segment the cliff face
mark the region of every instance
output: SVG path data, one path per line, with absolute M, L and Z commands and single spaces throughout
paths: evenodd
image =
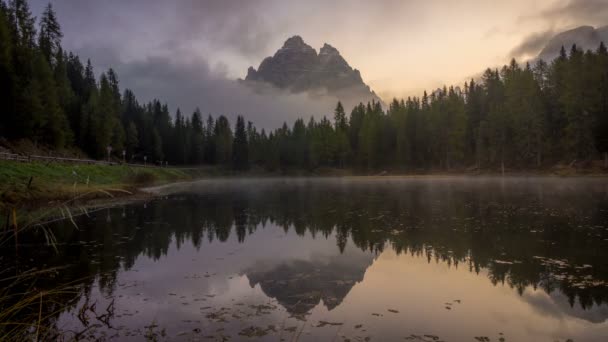
M 337 49 L 328 44 L 324 45 L 317 55 L 317 51 L 305 43 L 301 37 L 295 36 L 288 39 L 281 48 L 272 56 L 264 59 L 256 71 L 253 67 L 249 68 L 245 81 L 267 83 L 278 88 L 288 90 L 295 93 L 302 92 L 325 92 L 340 99 L 366 102 L 371 100 L 380 101 L 379 97 L 364 83 L 358 70 L 352 68 L 340 54 Z

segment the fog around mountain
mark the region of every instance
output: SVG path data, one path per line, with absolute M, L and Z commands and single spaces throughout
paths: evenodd
M 589 26 L 582 26 L 577 28 L 559 33 L 549 40 L 548 42 L 541 51 L 538 57 L 539 58 L 547 61 L 555 58 L 559 55 L 562 45 L 568 51 L 574 43 L 579 48 L 585 50 L 591 50 L 595 51 L 599 46 L 601 42 L 608 43 L 608 26 L 596 28 Z
M 540 59 L 547 61 L 551 61 L 559 55 L 562 45 L 568 53 L 574 43 L 579 49 L 596 51 L 602 41 L 608 43 L 608 26 L 599 25 L 595 27 L 591 25 L 584 25 L 565 30 L 561 29 L 556 30 L 552 28 L 545 31 L 537 32 L 531 34 L 513 48 L 510 53 L 510 57 L 517 59 L 519 61 L 529 60 L 534 62 Z
M 382 101 L 364 82 L 359 71 L 351 67 L 336 48 L 326 43 L 321 48 L 318 53 L 299 36 L 294 36 L 286 40 L 281 48 L 271 57 L 266 57 L 261 63 L 257 70 L 252 67 L 249 68 L 244 84 L 258 89 L 261 83 L 270 85 L 279 89 L 287 90 L 292 93 L 307 93 L 313 96 L 333 96 L 345 103 L 347 108 L 352 107 L 361 102 Z

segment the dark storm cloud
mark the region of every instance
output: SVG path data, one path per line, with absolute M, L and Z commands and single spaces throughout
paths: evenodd
M 306 94 L 294 95 L 266 89 L 262 94 L 254 93 L 234 80 L 239 77 L 244 77 L 249 66 L 257 67 L 263 58 L 274 53 L 290 35 L 301 34 L 313 46 L 320 47 L 326 39 L 340 46 L 350 46 L 350 56 L 347 48 L 341 51 L 347 60 L 361 51 L 360 46 L 365 46 L 370 50 L 383 47 L 383 37 L 392 29 L 405 30 L 406 25 L 422 24 L 433 10 L 418 8 L 415 1 L 387 0 L 379 4 L 364 0 L 308 1 L 258 0 L 52 0 L 64 33 L 63 45 L 67 50 L 75 52 L 84 61 L 91 59 L 97 75 L 111 67 L 117 71 L 121 87 L 133 90 L 142 103 L 157 98 L 167 103 L 173 112 L 178 106 L 187 114 L 199 106 L 204 113 L 233 115 L 242 114 L 262 127 L 275 127 L 296 117 L 318 116 L 331 113 L 337 102 L 336 98 L 315 95 L 313 99 Z M 30 0 L 34 13 L 38 15 L 49 0 Z M 341 98 L 347 107 L 354 101 Z
M 524 57 L 535 56 L 545 47 L 547 43 L 556 33 L 553 29 L 546 31 L 532 34 L 527 37 L 517 46 L 510 53 L 511 57 L 518 58 Z
M 268 0 L 246 1 L 204 0 L 186 0 L 173 3 L 177 16 L 178 25 L 185 36 L 191 40 L 205 39 L 214 42 L 217 46 L 230 47 L 247 56 L 258 56 L 268 48 L 269 37 L 278 31 L 276 21 L 268 20 L 263 9 L 272 2 Z
M 608 0 L 565 0 L 558 3 L 553 7 L 531 15 L 525 15 L 520 18 L 520 22 L 537 21 L 544 23 L 546 29 L 532 34 L 525 37 L 521 43 L 514 48 L 511 52 L 511 57 L 529 57 L 537 55 L 556 34 L 580 26 L 604 26 L 608 24 Z
M 94 1 L 86 0 L 54 0 L 53 3 L 66 33 L 66 43 L 80 45 L 87 43 L 95 43 L 99 40 L 110 41 L 117 47 L 128 45 L 154 45 L 161 48 L 168 47 L 184 49 L 200 43 L 206 43 L 210 49 L 225 49 L 234 51 L 247 56 L 259 56 L 267 46 L 269 37 L 276 31 L 276 22 L 267 19 L 263 8 L 272 0 L 244 1 L 204 0 L 179 0 L 175 1 L 153 0 L 131 0 L 127 1 L 117 0 Z M 48 0 L 37 0 L 32 2 L 35 11 L 40 12 Z
M 198 106 L 204 114 L 225 115 L 233 118 L 240 113 L 260 127 L 271 128 L 279 127 L 284 121 L 292 122 L 298 117 L 320 116 L 329 113 L 338 99 L 327 97 L 310 98 L 307 94 L 292 95 L 270 88 L 260 93 L 242 85 L 224 71 L 226 62 L 216 57 L 221 54 L 258 62 L 264 57 L 275 31 L 262 10 L 269 1 L 184 0 L 180 1 L 143 0 L 121 1 L 115 0 L 101 1 L 64 0 L 52 2 L 63 26 L 65 47 L 77 53 L 84 60 L 91 58 L 97 74 L 111 67 L 117 71 L 121 87 L 132 89 L 142 103 L 156 98 L 168 103 L 172 111 L 180 107 L 182 112 L 189 115 Z M 46 2 L 34 1 L 33 8 L 35 13 L 41 11 Z M 214 63 L 210 61 L 210 56 L 216 56 Z
M 604 25 L 608 24 L 608 2 L 605 0 L 569 0 L 551 9 L 545 11 L 540 14 L 540 17 L 555 22 L 582 22 L 593 25 Z

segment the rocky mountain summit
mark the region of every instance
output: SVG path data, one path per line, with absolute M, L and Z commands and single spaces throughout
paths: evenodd
M 320 49 L 319 53 L 305 42 L 300 36 L 293 36 L 286 41 L 283 46 L 274 55 L 263 60 L 257 70 L 250 66 L 245 81 L 252 84 L 262 82 L 294 93 L 307 92 L 332 95 L 343 101 L 352 102 L 380 101 L 380 99 L 363 81 L 360 73 L 357 69 L 353 69 L 333 46 L 326 44 Z

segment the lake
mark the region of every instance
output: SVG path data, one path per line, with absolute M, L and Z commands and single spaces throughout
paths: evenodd
M 603 178 L 397 177 L 355 178 L 302 178 L 216 179 L 151 188 L 158 198 L 95 211 L 76 219 L 77 230 L 68 219 L 50 225 L 58 241 L 57 251 L 32 236 L 18 246 L 18 258 L 3 256 L 4 269 L 26 269 L 69 265 L 36 285 L 45 289 L 71 282 L 73 291 L 57 297 L 57 303 L 44 303 L 42 310 L 51 317 L 51 324 L 68 337 L 115 340 L 294 341 L 606 341 L 608 337 L 608 180 Z

